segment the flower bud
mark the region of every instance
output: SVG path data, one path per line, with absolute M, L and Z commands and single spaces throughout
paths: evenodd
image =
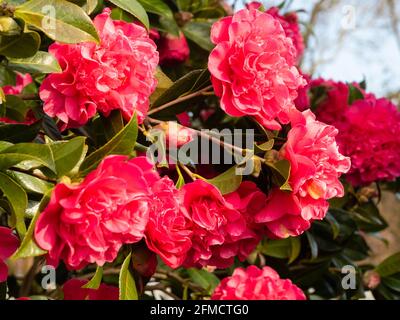
M 160 39 L 158 43 L 158 49 L 159 53 L 160 65 L 171 65 L 184 62 L 189 56 L 190 52 L 186 39 L 182 33 L 180 33 L 179 37 L 173 36 L 175 35 L 168 34 Z

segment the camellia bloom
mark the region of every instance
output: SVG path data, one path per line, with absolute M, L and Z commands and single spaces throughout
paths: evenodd
M 0 225 L 0 283 L 6 281 L 8 274 L 8 270 L 7 266 L 4 261 L 12 255 L 17 249 L 19 245 L 19 241 L 17 237 L 13 234 L 11 228 L 1 227 Z
M 2 87 L 4 94 L 9 95 L 13 95 L 20 94 L 24 88 L 28 85 L 33 82 L 31 75 L 27 73 L 25 74 L 17 73 L 16 78 L 16 82 L 15 86 L 9 85 L 4 86 Z
M 138 157 L 130 160 L 125 156 L 108 156 L 100 164 L 97 169 L 92 172 L 79 184 L 59 183 L 54 189 L 50 202 L 38 219 L 35 230 L 35 239 L 39 246 L 48 252 L 48 262 L 57 265 L 59 259 L 63 260 L 69 269 L 81 269 L 91 262 L 101 266 L 106 262 L 112 262 L 116 257 L 121 246 L 126 243 L 134 243 L 139 241 L 143 238 L 146 226 L 149 218 L 151 186 L 160 179 L 151 163 L 144 157 Z
M 15 86 L 7 85 L 2 87 L 3 91 L 5 95 L 16 95 L 22 93 L 23 89 L 33 81 L 31 75 L 27 73 L 27 74 L 16 73 L 16 82 Z M 28 110 L 25 120 L 21 122 L 22 121 L 16 121 L 12 119 L 5 117 L 0 117 L 0 123 L 17 124 L 17 123 L 22 124 L 26 124 L 28 125 L 34 123 L 36 120 L 32 112 Z
M 40 96 L 44 103 L 44 111 L 51 117 L 57 116 L 64 123 L 64 127 L 77 127 L 83 125 L 99 111 L 106 116 L 113 110 L 119 109 L 127 121 L 136 112 L 140 124 L 146 115 L 149 105 L 149 97 L 154 90 L 157 82 L 154 74 L 158 61 L 158 54 L 155 43 L 151 40 L 145 28 L 137 24 L 120 21 L 113 21 L 110 17 L 110 9 L 106 8 L 103 12 L 94 19 L 94 24 L 100 36 L 100 44 L 89 42 L 74 44 L 65 44 L 55 43 L 49 46 L 49 52 L 56 57 L 63 71 L 49 75 L 43 82 L 40 88 Z
M 350 88 L 348 84 L 330 80 L 318 79 L 312 81 L 312 88 L 321 87 L 325 89 L 326 95 L 318 105 L 316 111 L 317 119 L 336 126 L 339 130 L 337 139 L 340 151 L 345 155 L 351 157 L 352 166 L 347 176 L 348 181 L 356 186 L 369 184 L 375 181 L 391 181 L 400 176 L 400 164 L 397 158 L 400 153 L 400 114 L 395 105 L 385 98 L 378 99 L 375 95 L 364 91 L 355 83 L 351 84 L 359 89 L 362 96 L 349 105 Z
M 152 207 L 146 231 L 146 242 L 149 248 L 160 256 L 164 262 L 172 268 L 176 268 L 181 266 L 186 257 L 187 253 L 192 245 L 191 238 L 193 234 L 190 219 L 185 215 L 181 209 L 176 189 L 172 180 L 166 176 L 154 185 L 152 199 L 151 203 Z
M 281 129 L 280 123 L 285 124 L 289 122 L 291 113 L 295 108 L 294 101 L 298 95 L 296 91 L 306 83 L 295 66 L 297 56 L 297 52 L 291 39 L 287 37 L 279 21 L 269 14 L 252 8 L 242 10 L 231 16 L 222 18 L 211 27 L 211 40 L 216 46 L 211 52 L 208 63 L 208 67 L 212 75 L 212 81 L 216 95 L 221 97 L 221 108 L 231 116 L 254 116 L 261 124 L 270 129 Z
M 183 208 L 193 225 L 192 246 L 185 261 L 184 266 L 190 267 L 213 266 L 219 268 L 225 268 L 232 265 L 235 257 L 244 260 L 254 249 L 258 242 L 257 236 L 247 227 L 245 218 L 234 206 L 224 199 L 219 190 L 214 186 L 202 180 L 197 180 L 183 186 L 180 190 L 181 201 Z
M 299 113 L 291 118 L 292 128 L 288 134 L 287 141 L 280 151 L 281 157 L 288 160 L 291 166 L 289 182 L 293 192 L 284 192 L 278 189 L 274 189 L 269 196 L 266 207 L 255 216 L 256 223 L 265 223 L 270 235 L 280 238 L 299 235 L 310 227 L 310 223 L 314 220 L 320 220 L 324 218 L 329 206 L 327 200 L 336 197 L 343 197 L 344 189 L 338 178 L 350 169 L 350 159 L 339 153 L 335 138 L 339 131 L 334 127 L 315 120 L 315 115 L 309 110 Z
M 266 12 L 270 14 L 274 17 L 278 19 L 282 26 L 284 30 L 286 35 L 291 39 L 296 49 L 297 53 L 297 62 L 300 62 L 300 60 L 303 55 L 305 48 L 303 37 L 300 28 L 297 15 L 295 12 L 291 12 L 284 15 L 279 14 L 279 8 L 273 7 L 266 11 Z
M 262 269 L 252 265 L 245 269 L 243 268 L 238 268 L 233 272 L 232 276 L 224 279 L 221 282 L 216 288 L 211 298 L 213 300 L 306 300 L 306 297 L 300 288 L 295 285 L 288 279 L 281 279 L 276 271 L 267 266 Z
M 178 148 L 192 141 L 197 134 L 191 129 L 183 126 L 173 121 L 167 121 L 169 122 L 164 122 L 154 128 L 162 130 L 165 134 L 166 145 L 170 148 Z
M 119 300 L 119 290 L 117 287 L 111 286 L 104 284 L 100 284 L 99 289 L 90 289 L 82 288 L 88 281 L 77 279 L 70 279 L 64 284 L 62 289 L 64 294 L 64 300 Z
M 181 63 L 187 60 L 190 54 L 190 50 L 186 39 L 182 31 L 178 37 L 171 34 L 167 34 L 164 36 L 162 36 L 158 42 L 158 46 L 160 65 L 172 65 L 177 63 Z
M 352 164 L 351 169 L 346 177 L 354 185 L 367 185 L 375 181 L 392 181 L 400 176 L 400 163 L 399 159 L 400 151 L 400 113 L 395 105 L 385 98 L 378 99 L 371 97 L 361 100 L 356 100 L 344 113 L 344 120 L 338 124 L 339 133 L 338 138 L 338 142 L 341 152 L 346 155 L 351 157 Z

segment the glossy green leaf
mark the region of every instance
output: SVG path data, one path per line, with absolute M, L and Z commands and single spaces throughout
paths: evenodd
M 349 89 L 349 93 L 348 104 L 351 105 L 355 102 L 355 101 L 364 99 L 364 96 L 361 90 L 357 87 L 352 84 L 350 84 L 348 85 Z
M 23 173 L 11 170 L 7 170 L 7 174 L 14 180 L 27 192 L 33 193 L 44 194 L 46 193 L 53 188 L 53 184 L 38 178 L 25 173 Z
M 375 269 L 379 274 L 381 277 L 385 277 L 393 275 L 400 272 L 400 252 L 397 253 L 391 256 L 386 259 L 375 268 Z
M 26 117 L 26 114 L 29 109 L 28 105 L 25 101 L 18 97 L 14 95 L 6 95 L 6 101 L 2 107 L 6 108 L 5 109 L 5 115 L 6 117 L 16 121 L 24 121 Z
M 85 137 L 76 137 L 68 141 L 60 141 L 49 144 L 50 147 L 53 154 L 56 170 L 58 177 L 61 177 L 68 174 L 78 163 L 84 154 L 85 150 Z
M 54 172 L 56 172 L 55 161 L 54 163 L 53 153 L 48 145 L 32 143 L 21 143 L 9 147 L 5 149 L 0 152 L 0 170 L 8 169 L 12 166 L 25 162 L 27 167 L 32 168 L 37 167 L 41 165 L 45 166 Z
M 87 41 L 92 41 L 99 42 L 99 37 L 95 28 L 90 18 L 80 6 L 64 0 L 32 0 L 17 7 L 15 11 L 15 16 L 24 20 L 27 24 L 35 27 L 42 31 L 53 40 L 66 43 L 77 43 Z
M 34 233 L 36 222 L 38 218 L 41 213 L 45 208 L 49 202 L 51 193 L 49 192 L 44 195 L 41 201 L 37 211 L 30 223 L 28 230 L 25 236 L 22 241 L 20 246 L 17 251 L 13 254 L 12 259 L 16 259 L 30 257 L 45 255 L 47 251 L 44 250 L 39 247 L 34 240 Z
M 237 174 L 236 171 L 237 167 L 235 166 L 229 169 L 223 173 L 212 179 L 207 179 L 206 181 L 211 184 L 218 188 L 222 195 L 228 194 L 237 190 L 239 187 L 242 181 L 242 176 Z
M 126 126 L 122 130 L 103 146 L 92 153 L 84 160 L 80 167 L 81 174 L 84 175 L 96 168 L 98 164 L 102 159 L 108 155 L 112 154 L 129 155 L 133 150 L 136 142 L 138 131 L 137 119 L 135 115 L 134 115 Z
M 178 177 L 177 181 L 175 185 L 177 189 L 180 189 L 185 183 L 184 177 L 183 176 L 179 167 L 179 165 L 176 165 L 176 169 L 178 176 Z
M 292 191 L 292 189 L 289 183 L 290 174 L 291 166 L 289 161 L 285 159 L 274 162 L 266 162 L 265 164 L 272 169 L 273 169 L 273 175 L 275 179 L 275 183 L 277 183 L 281 190 L 286 191 Z
M 33 56 L 38 50 L 41 42 L 40 36 L 37 32 L 33 31 L 29 31 L 20 35 L 12 36 L 0 36 L 0 54 L 5 56 L 9 58 L 25 58 Z
M 41 122 L 37 122 L 31 125 L 17 124 L 6 124 L 0 125 L 0 140 L 14 143 L 29 142 L 33 140 L 37 135 L 39 131 L 41 126 Z
M 120 271 L 119 280 L 119 300 L 138 300 L 138 295 L 135 281 L 133 276 L 130 270 L 131 262 L 131 253 L 129 253 L 129 254 L 125 259 L 123 263 Z
M 155 14 L 173 19 L 173 14 L 171 10 L 168 5 L 164 1 L 160 0 L 138 0 L 138 2 L 142 5 L 145 10 L 145 11 L 150 12 Z
M 2 65 L 0 65 L 0 88 L 3 86 L 8 85 L 12 85 L 13 87 L 16 83 L 16 74 L 14 71 L 7 67 Z
M 155 102 L 163 93 L 173 85 L 173 83 L 169 77 L 163 73 L 163 72 L 160 67 L 157 67 L 156 73 L 155 76 L 158 82 L 155 90 L 150 97 L 150 99 L 151 103 Z
M 146 12 L 142 5 L 136 0 L 108 0 L 112 3 L 118 7 L 126 11 L 131 14 L 135 17 L 148 29 L 149 29 L 149 20 Z
M 219 278 L 214 274 L 204 269 L 203 269 L 190 268 L 186 270 L 192 281 L 200 286 L 204 289 L 211 294 L 218 285 L 220 282 Z
M 27 195 L 23 188 L 14 180 L 6 174 L 0 172 L 0 189 L 8 200 L 12 209 L 12 220 L 18 233 L 21 238 L 23 238 L 26 232 L 26 228 L 24 219 L 26 207 L 28 202 Z
M 306 236 L 307 239 L 311 250 L 311 259 L 315 259 L 318 257 L 318 253 L 319 249 L 318 248 L 318 244 L 313 235 L 309 232 L 305 232 Z
M 203 21 L 191 21 L 186 23 L 182 29 L 183 32 L 186 37 L 191 40 L 202 48 L 207 51 L 211 51 L 214 47 L 214 46 L 210 39 L 210 32 L 212 23 Z
M 103 267 L 98 266 L 96 270 L 95 274 L 91 279 L 90 281 L 85 284 L 82 288 L 93 289 L 98 289 L 100 286 L 102 280 L 103 274 Z
M 262 253 L 268 256 L 281 259 L 289 259 L 289 264 L 296 260 L 300 253 L 301 247 L 299 238 L 295 237 L 289 237 L 285 239 L 273 240 L 268 240 L 263 242 L 259 245 L 258 250 Z
M 267 141 L 258 145 L 256 143 L 255 146 L 255 153 L 261 153 L 272 150 L 273 147 L 275 142 L 274 139 L 271 139 Z
M 15 20 L 10 17 L 2 16 L 0 16 L 0 36 L 12 36 L 20 34 L 22 31 L 21 27 L 19 25 Z
M 51 73 L 57 73 L 62 71 L 57 61 L 54 56 L 49 53 L 42 51 L 38 51 L 34 56 L 27 58 L 16 59 L 10 58 L 9 61 L 9 66 L 15 70 L 22 72 L 33 73 L 45 73 L 43 74 Z

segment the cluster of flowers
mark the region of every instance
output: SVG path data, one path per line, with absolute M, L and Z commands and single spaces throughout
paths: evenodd
M 391 181 L 400 176 L 400 163 L 397 158 L 400 153 L 400 112 L 392 102 L 385 98 L 378 98 L 373 94 L 365 92 L 356 84 L 349 85 L 344 83 L 321 79 L 317 79 L 310 82 L 310 89 L 318 87 L 324 88 L 325 96 L 316 108 L 316 115 L 318 119 L 334 126 L 339 130 L 337 141 L 341 152 L 345 155 L 351 157 L 352 166 L 347 176 L 348 181 L 357 186 L 367 185 L 376 181 Z M 350 86 L 358 90 L 363 96 L 349 104 Z

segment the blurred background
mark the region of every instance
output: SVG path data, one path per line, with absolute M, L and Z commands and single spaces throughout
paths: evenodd
M 399 106 L 400 102 L 400 0 L 394 0 L 265 0 L 261 2 L 265 8 L 282 5 L 282 12 L 297 11 L 307 48 L 301 66 L 303 71 L 316 77 L 320 77 L 348 82 L 366 80 L 367 86 L 367 91 L 390 98 Z M 383 232 L 367 239 L 373 251 L 371 258 L 373 262 L 378 262 L 390 255 L 400 250 L 400 194 L 394 195 L 388 192 L 383 192 L 382 200 L 379 205 L 382 213 L 390 227 Z M 236 12 L 252 1 L 236 0 L 229 0 Z

